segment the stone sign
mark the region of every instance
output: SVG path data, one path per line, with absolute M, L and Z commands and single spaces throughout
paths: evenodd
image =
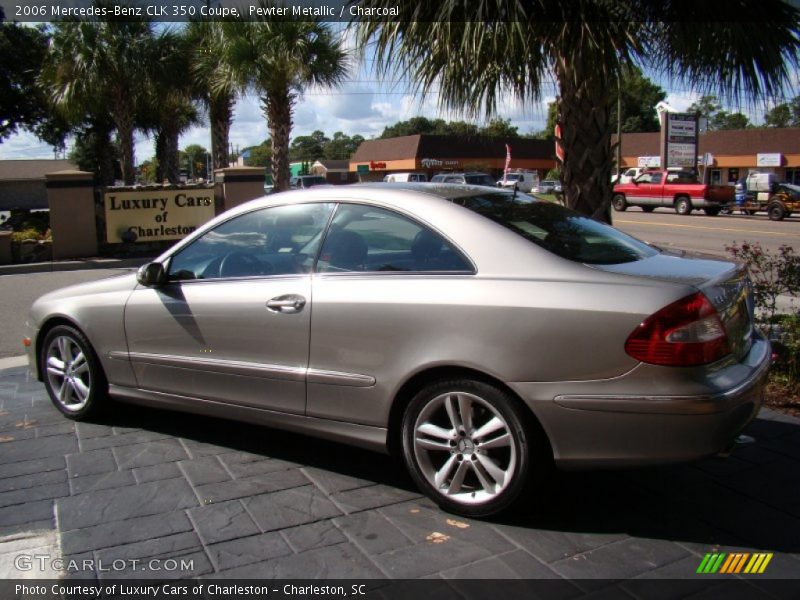
M 108 243 L 132 242 L 144 242 L 181 239 L 215 216 L 214 188 L 193 188 L 179 189 L 151 189 L 116 191 L 108 190 L 104 193 L 106 224 L 106 235 Z

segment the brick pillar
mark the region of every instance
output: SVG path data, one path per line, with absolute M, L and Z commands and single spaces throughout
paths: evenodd
M 228 210 L 247 201 L 264 196 L 265 168 L 261 167 L 231 167 L 215 170 L 215 182 L 222 185 L 224 199 L 223 204 L 223 209 Z
M 0 231 L 0 265 L 11 264 L 12 262 L 12 233 L 9 231 Z
M 50 216 L 50 224 L 53 241 L 52 250 L 54 259 L 73 258 L 81 258 L 97 256 L 98 246 L 95 211 L 93 174 L 89 172 L 68 170 L 46 174 L 46 184 Z

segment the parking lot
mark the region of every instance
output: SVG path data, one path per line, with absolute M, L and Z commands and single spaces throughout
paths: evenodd
M 57 540 L 56 549 L 65 559 L 93 559 L 95 568 L 60 574 L 67 577 L 108 579 L 117 577 L 328 578 L 566 578 L 578 594 L 615 579 L 630 579 L 621 586 L 636 598 L 641 593 L 639 578 L 688 579 L 675 588 L 687 593 L 706 588 L 711 577 L 723 585 L 740 576 L 757 588 L 771 578 L 796 578 L 800 564 L 800 479 L 800 421 L 765 409 L 746 432 L 757 440 L 739 447 L 729 459 L 711 458 L 698 464 L 636 471 L 560 475 L 538 492 L 527 507 L 485 522 L 452 517 L 418 495 L 400 465 L 386 456 L 275 430 L 117 404 L 104 421 L 78 424 L 65 420 L 51 405 L 40 382 L 32 381 L 25 367 L 0 370 L 0 531 L 6 541 L 0 555 L 5 577 L 21 577 L 12 560 L 50 532 Z M 775 553 L 763 575 L 695 575 L 705 554 L 713 552 Z M 175 560 L 177 569 L 148 571 L 142 562 Z M 97 569 L 114 561 L 125 561 L 122 569 Z

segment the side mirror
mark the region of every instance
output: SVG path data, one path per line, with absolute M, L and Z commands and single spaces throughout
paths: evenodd
M 151 287 L 158 286 L 166 282 L 167 278 L 166 271 L 163 264 L 159 262 L 152 262 L 144 265 L 137 270 L 137 279 L 138 283 L 144 286 Z

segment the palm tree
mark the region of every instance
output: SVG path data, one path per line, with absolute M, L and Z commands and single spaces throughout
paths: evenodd
M 89 104 L 109 114 L 114 123 L 120 148 L 122 176 L 126 185 L 134 184 L 135 177 L 134 134 L 138 104 L 143 93 L 147 79 L 146 68 L 152 58 L 152 44 L 153 36 L 151 24 L 145 21 L 85 21 L 76 20 L 55 22 L 51 43 L 50 71 L 48 79 L 54 103 L 70 113 Z
M 336 38 L 326 24 L 317 21 L 269 20 L 249 22 L 238 21 L 222 23 L 224 34 L 228 40 L 225 58 L 244 85 L 258 94 L 266 117 L 273 148 L 272 175 L 276 190 L 288 189 L 289 181 L 289 143 L 294 107 L 299 95 L 308 85 L 333 86 L 340 84 L 348 71 L 348 57 L 341 40 Z M 272 6 L 272 2 L 262 0 L 260 7 Z
M 166 180 L 172 183 L 180 183 L 179 148 L 179 137 L 186 129 L 199 122 L 198 111 L 195 104 L 198 94 L 196 85 L 190 69 L 193 47 L 187 37 L 165 29 L 154 40 L 154 60 L 150 61 L 148 79 L 148 90 L 144 98 L 140 119 L 145 128 L 154 133 L 157 164 L 156 180 L 160 182 Z
M 184 32 L 190 46 L 196 50 L 192 53 L 191 71 L 202 102 L 206 106 L 211 130 L 211 152 L 213 169 L 225 168 L 228 164 L 229 133 L 233 117 L 233 110 L 240 81 L 228 62 L 220 59 L 226 55 L 226 38 L 220 21 L 191 21 Z
M 608 221 L 611 193 L 610 174 L 612 162 L 610 104 L 625 68 L 633 66 L 653 69 L 673 79 L 703 90 L 716 90 L 730 99 L 740 101 L 768 97 L 780 91 L 797 63 L 800 34 L 798 10 L 782 0 L 740 0 L 732 13 L 728 2 L 715 1 L 664 3 L 647 0 L 595 0 L 516 2 L 505 0 L 484 0 L 469 5 L 469 22 L 464 22 L 464 3 L 458 0 L 398 5 L 395 0 L 363 0 L 361 8 L 400 8 L 400 16 L 390 21 L 363 21 L 357 26 L 362 47 L 374 41 L 377 63 L 384 74 L 394 71 L 411 76 L 420 92 L 438 91 L 441 106 L 473 113 L 495 114 L 499 99 L 507 94 L 525 100 L 541 100 L 543 85 L 554 78 L 559 89 L 558 116 L 565 153 L 563 176 L 567 204 L 581 212 Z M 736 22 L 718 22 L 724 14 L 733 14 Z
M 100 95 L 94 93 L 90 85 L 79 85 L 69 81 L 69 66 L 73 58 L 73 50 L 79 43 L 79 28 L 75 22 L 62 22 L 55 26 L 51 34 L 48 50 L 39 75 L 39 84 L 51 100 L 53 112 L 67 124 L 70 133 L 80 136 L 81 143 L 76 145 L 75 151 L 84 161 L 80 166 L 94 171 L 96 180 L 103 185 L 113 185 L 115 178 L 113 159 L 115 152 L 112 147 L 112 137 L 114 126 Z

